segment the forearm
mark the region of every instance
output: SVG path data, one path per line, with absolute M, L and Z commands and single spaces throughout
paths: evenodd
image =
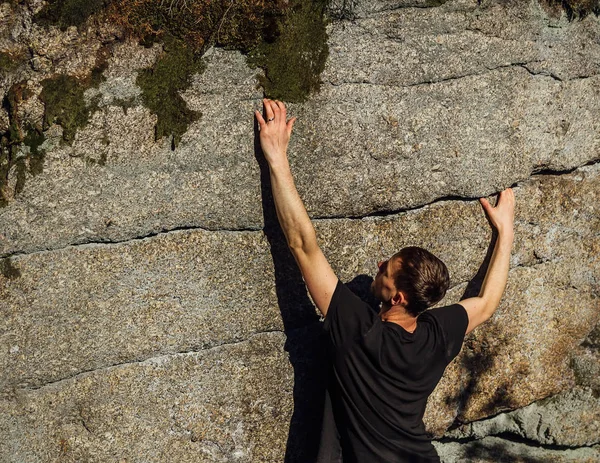
M 307 213 L 304 205 L 296 189 L 292 174 L 286 156 L 276 164 L 269 165 L 270 171 L 271 186 L 274 199 L 277 216 L 282 229 L 286 237 L 287 242 L 292 251 L 300 251 L 309 252 L 313 247 L 317 246 L 316 235 L 314 228 Z
M 510 231 L 498 234 L 488 269 L 484 278 L 479 295 L 485 302 L 487 310 L 491 313 L 495 311 L 499 304 L 507 282 L 510 258 L 513 240 L 513 233 L 511 229 Z

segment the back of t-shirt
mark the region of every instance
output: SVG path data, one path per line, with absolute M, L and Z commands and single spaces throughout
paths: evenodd
M 332 417 L 325 417 L 323 435 L 322 446 L 336 446 L 337 442 L 325 442 L 338 434 L 345 462 L 430 462 L 440 461 L 424 428 L 422 419 L 428 397 L 439 381 L 447 365 L 460 351 L 468 323 L 468 317 L 464 308 L 458 304 L 428 310 L 418 317 L 416 330 L 412 334 L 393 322 L 383 322 L 374 310 L 338 281 L 324 324 L 330 338 L 331 375 L 328 388 Z M 322 457 L 318 463 L 333 461 Z

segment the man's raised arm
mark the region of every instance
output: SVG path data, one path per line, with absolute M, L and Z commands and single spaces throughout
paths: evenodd
M 507 282 L 510 258 L 514 234 L 513 227 L 515 199 L 513 190 L 509 188 L 500 193 L 496 206 L 492 207 L 484 197 L 480 201 L 493 226 L 497 229 L 498 234 L 488 269 L 478 296 L 458 301 L 467 311 L 469 320 L 466 335 L 482 323 L 486 321 L 492 316 L 499 304 Z
M 322 314 L 326 315 L 330 302 L 338 281 L 337 277 L 317 244 L 316 235 L 314 228 L 296 189 L 287 157 L 287 149 L 295 117 L 286 122 L 286 107 L 281 101 L 265 99 L 263 101 L 267 118 L 266 122 L 258 110 L 254 112 L 259 123 L 261 147 L 270 169 L 271 186 L 278 218 L 291 251 L 295 258 L 313 300 Z

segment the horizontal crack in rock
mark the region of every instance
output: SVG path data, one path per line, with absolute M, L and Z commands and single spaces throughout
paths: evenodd
M 542 176 L 558 176 L 572 173 L 580 168 L 589 166 L 594 165 L 600 163 L 600 158 L 596 158 L 588 161 L 581 165 L 575 167 L 564 169 L 553 169 L 549 167 L 543 167 L 535 169 L 531 172 L 531 177 Z
M 21 256 L 26 256 L 50 252 L 55 252 L 71 248 L 79 248 L 120 245 L 134 241 L 140 241 L 150 239 L 156 236 L 179 232 L 194 231 L 194 230 L 210 232 L 229 233 L 254 233 L 264 231 L 262 226 L 252 226 L 236 228 L 214 228 L 202 226 L 182 226 L 120 240 L 102 240 L 71 244 L 60 247 L 43 249 L 27 252 L 19 251 L 12 253 L 0 254 L 0 259 L 9 259 Z M 479 199 L 479 196 L 475 197 L 452 195 L 445 195 L 426 203 L 408 207 L 375 211 L 359 215 L 336 215 L 310 216 L 313 222 L 329 220 L 360 220 L 372 217 L 386 217 L 426 208 L 437 203 L 447 201 L 454 201 L 471 202 Z M 514 188 L 534 177 L 541 176 L 558 176 L 572 173 L 582 167 L 593 165 L 600 163 L 600 158 L 596 158 L 576 167 L 562 170 L 546 167 L 534 169 L 528 178 L 518 180 L 509 186 Z M 495 195 L 496 191 L 487 196 Z
M 97 247 L 104 245 L 118 245 L 132 241 L 143 241 L 158 236 L 173 233 L 191 231 L 196 230 L 210 232 L 235 233 L 258 232 L 264 229 L 259 226 L 254 226 L 235 228 L 215 228 L 199 226 L 180 226 L 169 229 L 167 229 L 121 240 L 110 240 L 110 239 L 95 241 L 90 241 L 79 243 L 69 244 L 61 247 L 40 249 L 35 251 L 25 252 L 20 251 L 6 254 L 0 254 L 0 259 L 12 258 L 20 256 L 25 256 L 50 252 L 54 252 L 63 250 L 74 247 L 78 248 Z
M 81 371 L 75 374 L 62 378 L 37 386 L 28 386 L 17 388 L 23 390 L 36 390 L 79 377 L 88 373 L 110 369 L 132 364 L 149 362 L 156 359 L 198 353 L 233 345 L 237 345 L 248 342 L 253 338 L 260 335 L 270 333 L 281 333 L 287 336 L 286 332 L 282 330 L 265 330 L 256 332 L 241 340 L 225 341 L 221 343 L 217 343 L 198 349 L 194 349 L 185 351 L 169 352 L 160 352 L 150 357 L 139 359 L 134 359 L 124 362 L 107 365 Z M 510 268 L 509 273 L 518 268 L 525 267 L 533 268 L 551 261 L 550 259 L 538 259 L 533 262 L 528 264 L 522 263 Z M 462 281 L 457 283 L 448 289 L 449 291 L 468 282 L 469 281 Z M 491 418 L 487 417 L 477 421 L 481 421 Z M 302 329 L 307 326 L 295 328 Z M 558 262 L 558 260 L 552 260 L 552 262 Z
M 583 80 L 597 76 L 599 74 L 594 74 L 578 76 L 573 77 L 569 79 L 562 79 L 550 71 L 543 71 L 535 72 L 529 69 L 527 66 L 528 63 L 526 63 L 520 66 L 524 68 L 524 69 L 528 71 L 532 76 L 538 76 L 549 77 L 557 81 L 562 82 L 568 82 L 578 80 Z
M 479 441 L 488 437 L 493 437 L 513 443 L 518 443 L 526 445 L 533 448 L 537 448 L 547 450 L 554 450 L 559 451 L 570 450 L 574 450 L 586 448 L 593 448 L 599 444 L 600 440 L 589 445 L 573 446 L 554 444 L 543 444 L 534 440 L 529 439 L 507 432 L 502 432 L 504 433 L 491 434 L 479 439 L 472 437 L 457 438 L 445 437 L 433 440 L 436 442 L 443 443 L 459 443 L 466 444 L 472 442 Z
M 15 389 L 32 391 L 50 387 L 59 383 L 75 379 L 87 374 L 100 371 L 105 371 L 120 367 L 127 365 L 149 363 L 157 359 L 188 355 L 219 349 L 228 346 L 232 346 L 247 343 L 257 336 L 270 333 L 279 333 L 286 334 L 281 330 L 266 330 L 258 332 L 252 334 L 245 339 L 233 341 L 228 341 L 198 349 L 188 350 L 189 351 L 167 352 L 159 353 L 150 357 L 139 359 L 135 359 L 124 362 L 107 365 L 87 370 L 81 371 L 75 374 L 36 386 L 31 386 L 17 387 Z
M 527 62 L 518 62 L 492 67 L 486 67 L 486 71 L 470 73 L 456 76 L 407 84 L 397 84 L 381 83 L 362 81 L 343 81 L 335 83 L 331 81 L 324 81 L 332 86 L 353 85 L 362 85 L 388 87 L 399 88 L 408 88 L 426 85 L 430 85 L 452 81 L 475 76 L 482 76 L 487 74 L 492 71 L 509 68 L 521 68 L 525 70 L 530 74 L 537 77 L 547 77 L 562 82 L 567 82 L 577 80 L 582 80 L 595 77 L 597 74 L 586 76 L 577 76 L 570 79 L 561 79 L 552 73 L 534 72 L 527 68 L 527 65 L 538 61 L 531 61 Z

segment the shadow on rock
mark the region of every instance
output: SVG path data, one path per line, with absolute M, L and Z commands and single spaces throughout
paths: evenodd
M 484 374 L 494 368 L 497 358 L 507 346 L 508 341 L 499 328 L 488 322 L 485 326 L 485 337 L 476 339 L 468 335 L 464 343 L 464 353 L 461 360 L 462 367 L 468 376 L 468 380 L 466 384 L 458 395 L 448 397 L 445 403 L 457 407 L 457 418 L 449 429 L 453 429 L 463 424 L 461 418 L 468 407 L 472 397 L 477 393 L 479 382 Z M 479 406 L 480 412 L 487 416 L 505 410 L 514 408 L 510 392 L 514 384 L 506 383 L 497 387 L 494 393 L 487 403 Z M 490 263 L 498 233 L 494 230 L 485 258 L 477 273 L 468 284 L 460 300 L 478 296 Z M 522 374 L 527 372 L 518 372 Z
M 476 461 L 474 460 L 492 461 L 498 463 L 548 463 L 548 458 L 540 458 L 523 455 L 520 455 L 509 449 L 506 446 L 499 443 L 490 444 L 486 444 L 476 441 L 469 444 L 464 453 L 465 461 Z
M 258 124 L 255 117 L 254 122 L 254 145 L 255 155 L 260 167 L 261 177 L 261 190 L 264 225 L 263 231 L 269 243 L 273 262 L 277 297 L 287 339 L 284 348 L 289 354 L 289 359 L 294 371 L 294 387 L 293 392 L 294 408 L 290 424 L 285 459 L 285 463 L 308 463 L 316 459 L 320 437 L 324 402 L 326 378 L 326 338 L 314 306 L 308 296 L 306 287 L 299 269 L 288 247 L 286 239 L 278 221 L 271 188 L 269 169 L 260 146 Z

